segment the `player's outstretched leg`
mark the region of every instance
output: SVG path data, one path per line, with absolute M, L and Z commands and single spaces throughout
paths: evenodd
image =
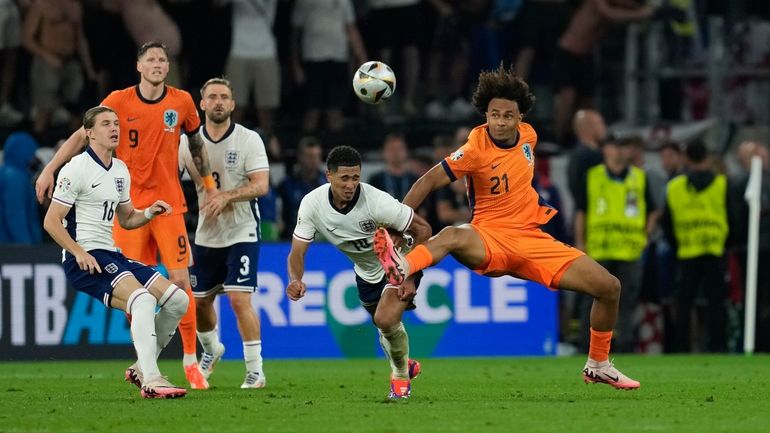
M 389 284 L 396 285 L 400 285 L 409 274 L 408 264 L 404 257 L 394 245 L 390 236 L 385 228 L 381 227 L 376 230 L 374 237 L 374 249 L 378 259 L 383 267 Z

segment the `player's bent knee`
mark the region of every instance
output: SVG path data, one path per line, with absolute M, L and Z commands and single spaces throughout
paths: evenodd
M 142 317 L 142 315 L 153 317 L 155 312 L 156 304 L 157 306 L 156 299 L 146 289 L 140 288 L 142 289 L 135 290 L 128 298 L 125 311 L 134 318 Z
M 397 326 L 401 322 L 401 318 L 397 315 L 386 312 L 379 310 L 375 312 L 374 319 L 375 326 L 381 330 L 385 331 L 393 328 Z
M 230 301 L 231 307 L 235 312 L 242 312 L 252 308 L 251 301 L 251 293 L 240 293 L 236 292 L 234 293 L 229 293 L 228 295 Z
M 186 292 L 176 285 L 173 284 L 169 286 L 164 294 L 158 302 L 159 306 L 169 312 L 180 317 L 186 313 L 189 305 L 189 298 Z
M 621 284 L 618 278 L 606 271 L 606 275 L 603 279 L 603 281 L 599 288 L 600 293 L 598 297 L 611 301 L 616 302 L 619 300 L 621 291 Z

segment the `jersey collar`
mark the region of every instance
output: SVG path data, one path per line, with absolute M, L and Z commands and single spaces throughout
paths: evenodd
M 349 203 L 343 208 L 337 208 L 334 203 L 333 198 L 332 189 L 331 191 L 331 186 L 329 187 L 328 196 L 329 203 L 332 208 L 338 212 L 344 215 L 348 214 L 352 210 L 356 204 L 360 196 L 361 185 L 359 184 L 355 192 L 353 197 Z
M 98 164 L 107 171 L 109 171 L 113 165 L 113 163 L 112 158 L 111 158 L 109 166 L 105 166 L 101 160 L 96 154 L 93 150 L 89 144 L 86 149 L 87 154 Z
M 140 91 L 139 84 L 135 85 L 135 89 L 137 96 L 143 103 L 150 104 L 155 104 L 161 102 L 165 97 L 168 91 L 168 86 L 164 85 L 163 91 L 161 95 L 158 99 L 154 100 L 150 100 L 145 98 L 141 93 Z
M 207 129 L 205 128 L 205 124 L 201 126 L 201 131 L 202 131 L 205 138 L 209 141 L 213 143 L 218 143 L 223 141 L 229 137 L 232 133 L 234 130 L 235 126 L 235 122 L 231 121 L 228 129 L 222 137 L 218 140 L 213 140 L 208 133 Z
M 501 142 L 494 139 L 489 132 L 488 126 L 487 128 L 486 126 L 485 130 L 489 138 L 495 146 L 501 149 L 505 150 L 515 148 L 518 144 L 520 138 L 520 134 L 518 130 L 518 128 L 516 132 L 516 138 L 514 143 L 509 145 Z

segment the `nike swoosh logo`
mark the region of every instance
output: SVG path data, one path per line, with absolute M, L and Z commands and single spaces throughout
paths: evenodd
M 605 376 L 611 380 L 615 382 L 617 382 L 619 380 L 619 376 L 615 377 L 613 377 L 605 373 L 604 372 L 604 376 Z
M 332 232 L 336 230 L 337 229 L 336 227 L 332 228 L 328 228 L 327 226 L 327 230 L 330 232 Z
M 237 278 L 236 282 L 241 283 L 249 280 L 251 278 Z
M 128 122 L 132 122 L 138 119 L 138 117 L 128 117 L 127 120 Z
M 497 163 L 499 164 L 492 164 L 491 167 L 493 169 L 497 168 L 501 163 Z
M 91 184 L 91 187 L 94 188 L 99 187 L 97 186 L 101 185 L 101 183 L 97 183 L 95 184 Z
M 182 257 L 175 260 L 178 262 L 181 262 L 185 260 L 185 257 Z

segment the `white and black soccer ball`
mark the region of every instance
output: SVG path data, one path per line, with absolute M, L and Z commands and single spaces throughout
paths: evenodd
M 396 87 L 396 78 L 392 69 L 385 63 L 378 61 L 369 61 L 360 66 L 354 75 L 352 83 L 354 91 L 358 98 L 362 101 L 369 104 L 378 104 L 386 100 L 394 94 Z

